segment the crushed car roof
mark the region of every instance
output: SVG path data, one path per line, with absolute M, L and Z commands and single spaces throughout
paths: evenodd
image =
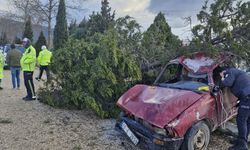
M 212 56 L 206 53 L 202 52 L 193 53 L 193 54 L 189 56 L 182 56 L 178 58 L 177 57 L 177 61 L 185 67 L 185 68 L 194 73 L 205 73 L 212 72 L 216 67 L 222 63 L 231 59 L 234 55 L 234 54 L 227 52 L 222 52 L 215 56 Z

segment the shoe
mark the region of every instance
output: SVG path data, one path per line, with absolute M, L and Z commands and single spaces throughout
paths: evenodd
M 40 79 L 38 77 L 34 78 L 38 81 L 40 81 Z
M 21 99 L 24 100 L 30 97 L 28 96 L 26 96 Z
M 24 97 L 23 100 L 26 101 L 31 101 L 36 100 L 36 98 L 26 97 Z
M 32 101 L 36 99 L 31 98 L 27 98 L 23 100 L 26 101 Z
M 28 96 L 26 96 L 21 99 L 24 100 L 28 98 Z

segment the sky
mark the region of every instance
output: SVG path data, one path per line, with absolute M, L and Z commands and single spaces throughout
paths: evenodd
M 189 24 L 185 23 L 184 19 L 182 18 L 191 16 L 192 22 L 192 26 L 197 24 L 196 14 L 198 14 L 205 0 L 109 0 L 111 8 L 116 11 L 116 17 L 121 17 L 129 15 L 135 19 L 142 27 L 142 31 L 144 31 L 152 24 L 155 17 L 160 11 L 164 13 L 167 21 L 171 28 L 173 33 L 179 37 L 184 40 L 191 37 L 191 33 Z M 78 5 L 85 10 L 80 12 L 72 11 L 69 14 L 71 19 L 76 18 L 80 22 L 84 17 L 86 17 L 94 11 L 100 11 L 101 4 L 101 0 L 68 0 L 69 2 L 78 3 Z M 8 0 L 0 0 L 1 5 L 0 6 L 0 10 L 6 11 L 12 8 L 8 4 Z
M 205 0 L 109 0 L 111 8 L 116 11 L 116 17 L 120 17 L 124 16 L 129 15 L 135 19 L 136 19 L 138 23 L 142 26 L 142 31 L 146 30 L 153 22 L 155 17 L 160 11 L 164 13 L 167 21 L 171 28 L 173 33 L 178 36 L 183 40 L 190 39 L 191 37 L 190 25 L 185 22 L 183 18 L 191 16 L 192 22 L 192 27 L 198 23 L 197 19 L 196 14 L 198 14 L 201 9 L 202 5 L 204 5 Z M 88 1 L 82 2 L 83 8 L 85 4 L 87 10 L 83 13 L 87 16 L 94 11 L 99 11 L 101 6 L 101 0 L 86 0 Z

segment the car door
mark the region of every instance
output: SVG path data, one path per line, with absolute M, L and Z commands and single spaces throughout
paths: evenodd
M 219 114 L 218 119 L 220 124 L 221 124 L 228 120 L 232 118 L 236 113 L 237 98 L 233 95 L 229 88 L 226 87 L 226 88 L 221 89 L 220 92 L 219 98 L 217 102 L 218 106 L 218 110 Z
M 236 110 L 237 110 L 235 106 L 237 105 L 237 99 L 232 93 L 228 87 L 223 87 L 225 88 L 220 88 L 215 97 L 216 103 L 217 118 L 218 124 L 219 125 L 223 124 L 225 122 L 230 119 L 236 114 Z M 219 86 L 221 78 L 219 74 L 221 70 L 221 69 L 218 68 L 220 67 L 216 68 L 215 68 L 213 72 L 213 81 L 215 85 L 215 86 Z

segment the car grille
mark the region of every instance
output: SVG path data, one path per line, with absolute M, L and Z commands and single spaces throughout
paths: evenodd
M 166 131 L 165 129 L 160 128 L 156 127 L 153 125 L 147 122 L 142 119 L 135 116 L 134 115 L 131 119 L 135 120 L 136 121 L 142 125 L 146 128 L 150 130 L 150 131 L 154 131 L 154 132 L 159 134 L 162 135 L 167 136 Z

